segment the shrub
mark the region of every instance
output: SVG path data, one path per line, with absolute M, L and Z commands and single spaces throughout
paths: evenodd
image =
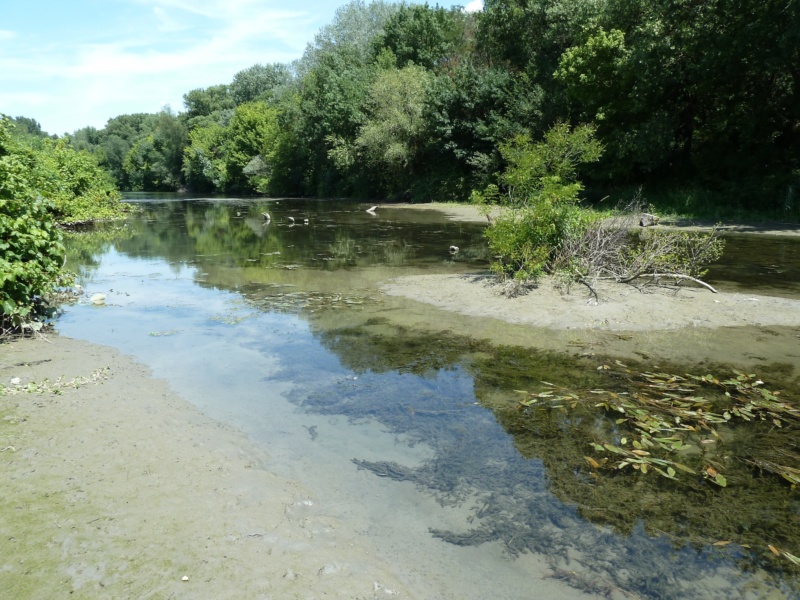
M 491 185 L 482 192 L 473 192 L 472 201 L 487 205 L 500 205 L 506 207 L 491 223 L 486 233 L 491 252 L 496 257 L 491 269 L 502 279 L 512 279 L 517 282 L 536 281 L 545 273 L 552 271 L 553 261 L 565 240 L 582 236 L 586 229 L 595 219 L 593 214 L 579 207 L 579 195 L 583 188 L 576 176 L 576 169 L 580 163 L 597 161 L 603 149 L 594 138 L 594 129 L 587 125 L 572 130 L 565 124 L 557 124 L 547 133 L 542 141 L 534 143 L 528 135 L 518 136 L 500 146 L 501 153 L 508 166 L 499 177 L 500 187 Z
M 61 234 L 57 227 L 52 213 L 53 205 L 39 195 L 30 182 L 35 165 L 35 156 L 31 151 L 20 148 L 11 139 L 9 121 L 3 118 L 0 122 L 0 318 L 2 330 L 17 328 L 30 319 L 35 308 L 41 305 L 42 297 L 55 287 L 63 261 L 64 251 Z

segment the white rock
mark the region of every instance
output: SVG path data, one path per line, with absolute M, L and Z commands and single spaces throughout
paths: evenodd
M 99 305 L 101 305 L 105 303 L 106 298 L 105 294 L 98 293 L 93 295 L 90 300 L 91 300 L 92 304 Z

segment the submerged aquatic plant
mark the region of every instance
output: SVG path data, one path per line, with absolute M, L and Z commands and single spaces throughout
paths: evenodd
M 683 463 L 664 457 L 724 441 L 719 429 L 729 429 L 736 422 L 765 422 L 780 429 L 787 423 L 800 423 L 800 407 L 779 397 L 782 392 L 768 390 L 756 375 L 736 372 L 734 377 L 722 380 L 712 375 L 697 376 L 689 374 L 682 376 L 667 373 L 647 372 L 635 373 L 617 360 L 618 373 L 625 375 L 630 384 L 630 390 L 617 392 L 604 389 L 593 389 L 581 392 L 571 391 L 545 381 L 548 390 L 526 395 L 520 402 L 521 409 L 544 405 L 550 408 L 576 407 L 578 403 L 588 403 L 616 416 L 615 425 L 628 430 L 613 441 L 600 440 L 591 444 L 597 452 L 615 455 L 613 461 L 606 457 L 599 461 L 587 456 L 586 461 L 595 469 L 605 467 L 621 469 L 629 466 L 646 474 L 650 468 L 668 479 L 676 479 L 677 470 L 692 474 L 697 472 Z M 763 470 L 782 476 L 794 487 L 800 482 L 800 470 L 761 458 L 746 459 Z M 709 465 L 702 471 L 705 478 L 722 487 L 728 484 L 718 465 Z M 781 451 L 781 455 L 797 460 L 797 456 Z M 610 370 L 610 366 L 603 364 L 598 370 Z M 710 396 L 702 395 L 704 389 Z
M 590 475 L 600 482 L 603 472 L 609 477 L 631 470 L 644 475 L 653 473 L 695 490 L 707 487 L 725 488 L 741 483 L 747 487 L 766 473 L 788 483 L 794 494 L 800 481 L 800 455 L 797 451 L 797 427 L 800 422 L 800 406 L 782 397 L 781 391 L 771 391 L 757 375 L 738 372 L 727 378 L 719 378 L 713 375 L 680 375 L 649 371 L 635 372 L 617 360 L 614 367 L 604 363 L 597 368 L 617 380 L 617 389 L 591 389 L 575 391 L 545 381 L 546 390 L 526 394 L 519 402 L 518 409 L 531 414 L 537 410 L 581 411 L 582 418 L 599 410 L 607 417 L 593 424 L 594 439 L 587 443 L 594 452 L 584 457 Z M 764 541 L 764 545 L 772 553 L 800 566 L 797 556 Z M 719 540 L 714 545 L 727 545 L 731 540 Z

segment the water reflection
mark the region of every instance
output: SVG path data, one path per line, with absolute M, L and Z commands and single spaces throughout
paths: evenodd
M 678 482 L 632 472 L 600 476 L 585 461 L 591 445 L 615 428 L 614 419 L 589 405 L 576 410 L 519 411 L 519 390 L 540 389 L 544 380 L 576 389 L 612 388 L 625 392 L 624 382 L 597 368 L 599 358 L 574 358 L 564 354 L 509 347 L 490 347 L 456 336 L 424 336 L 374 319 L 363 327 L 325 331 L 320 339 L 361 376 L 358 384 L 316 390 L 312 395 L 296 392 L 296 400 L 321 412 L 343 413 L 355 418 L 372 417 L 435 446 L 436 456 L 420 467 L 408 468 L 396 463 L 355 461 L 361 467 L 398 481 L 411 481 L 435 493 L 442 503 L 471 503 L 473 515 L 460 531 L 433 530 L 432 534 L 454 544 L 471 545 L 499 539 L 512 556 L 528 550 L 547 555 L 555 571 L 569 573 L 572 559 L 590 570 L 573 574 L 572 582 L 595 592 L 625 589 L 647 597 L 696 597 L 698 584 L 726 564 L 744 570 L 789 568 L 788 577 L 795 577 L 791 564 L 783 565 L 765 549 L 769 543 L 785 549 L 800 547 L 799 500 L 788 484 L 741 461 L 758 451 L 778 446 L 794 456 L 783 457 L 793 468 L 799 468 L 797 424 L 777 432 L 771 424 L 727 438 L 719 452 L 730 466 L 731 487 L 723 491 L 701 479 Z M 426 379 L 411 395 L 403 380 L 410 372 Z M 491 426 L 485 408 L 513 439 L 513 447 Z M 724 574 L 730 584 L 743 585 L 747 578 L 732 571 Z M 611 528 L 586 529 L 584 518 Z M 681 459 L 690 464 L 715 460 L 707 455 L 700 461 Z M 723 591 L 706 590 L 702 597 L 714 597 Z M 778 574 L 775 585 L 783 588 Z
M 721 260 L 711 266 L 707 278 L 728 288 L 743 290 L 758 288 L 760 294 L 781 295 L 800 295 L 800 239 L 787 236 L 750 236 L 742 234 L 730 234 L 725 236 L 726 242 L 726 249 Z
M 602 357 L 486 343 L 465 335 L 408 326 L 373 287 L 390 276 L 424 271 L 459 272 L 486 266 L 479 226 L 435 221 L 417 223 L 394 216 L 375 218 L 349 203 L 228 200 L 144 204 L 141 218 L 98 234 L 75 238 L 70 246 L 70 263 L 81 269 L 88 289 L 109 292 L 109 307 L 99 310 L 85 306 L 71 308 L 58 327 L 64 332 L 116 346 L 153 364 L 159 374 L 191 387 L 203 408 L 269 439 L 279 396 L 316 415 L 341 416 L 356 424 L 375 420 L 409 444 L 430 446 L 431 457 L 413 464 L 368 448 L 352 450 L 353 466 L 390 480 L 411 482 L 446 506 L 460 507 L 464 517 L 457 527 L 430 526 L 432 536 L 463 547 L 499 541 L 509 556 L 532 551 L 546 556 L 555 575 L 597 596 L 628 592 L 651 598 L 760 597 L 770 592 L 792 594 L 796 573 L 766 549 L 768 543 L 800 551 L 797 493 L 776 478 L 760 475 L 737 458 L 735 445 L 723 449 L 739 467 L 728 490 L 684 485 L 626 473 L 597 479 L 585 461 L 590 443 L 615 423 L 596 411 L 526 413 L 517 409 L 518 391 L 534 389 L 544 380 L 582 390 L 620 384 L 596 368 Z M 786 427 L 776 439 L 769 430 L 757 430 L 758 437 L 799 454 L 797 426 Z M 772 380 L 797 398 L 797 380 L 792 365 L 771 365 Z M 511 597 L 528 598 L 528 587 L 519 586 Z M 451 244 L 463 248 L 456 259 L 447 252 Z M 673 365 L 677 373 L 701 367 Z M 267 225 L 261 215 L 266 209 L 272 217 Z

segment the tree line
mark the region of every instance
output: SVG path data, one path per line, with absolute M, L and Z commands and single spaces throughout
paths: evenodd
M 471 191 L 502 182 L 499 176 L 509 165 L 501 149 L 520 135 L 539 140 L 555 125 L 591 126 L 604 150 L 599 160 L 581 166 L 581 177 L 592 190 L 628 185 L 700 187 L 745 208 L 774 212 L 796 210 L 795 189 L 800 179 L 800 19 L 798 2 L 781 0 L 486 0 L 483 12 L 472 13 L 435 6 L 356 0 L 338 9 L 333 22 L 320 30 L 299 60 L 289 64 L 257 64 L 236 74 L 231 82 L 186 92 L 183 112 L 123 115 L 110 119 L 104 129 L 84 128 L 68 137 L 75 148 L 94 152 L 124 190 L 181 190 L 290 196 L 335 196 L 425 200 L 467 200 Z

